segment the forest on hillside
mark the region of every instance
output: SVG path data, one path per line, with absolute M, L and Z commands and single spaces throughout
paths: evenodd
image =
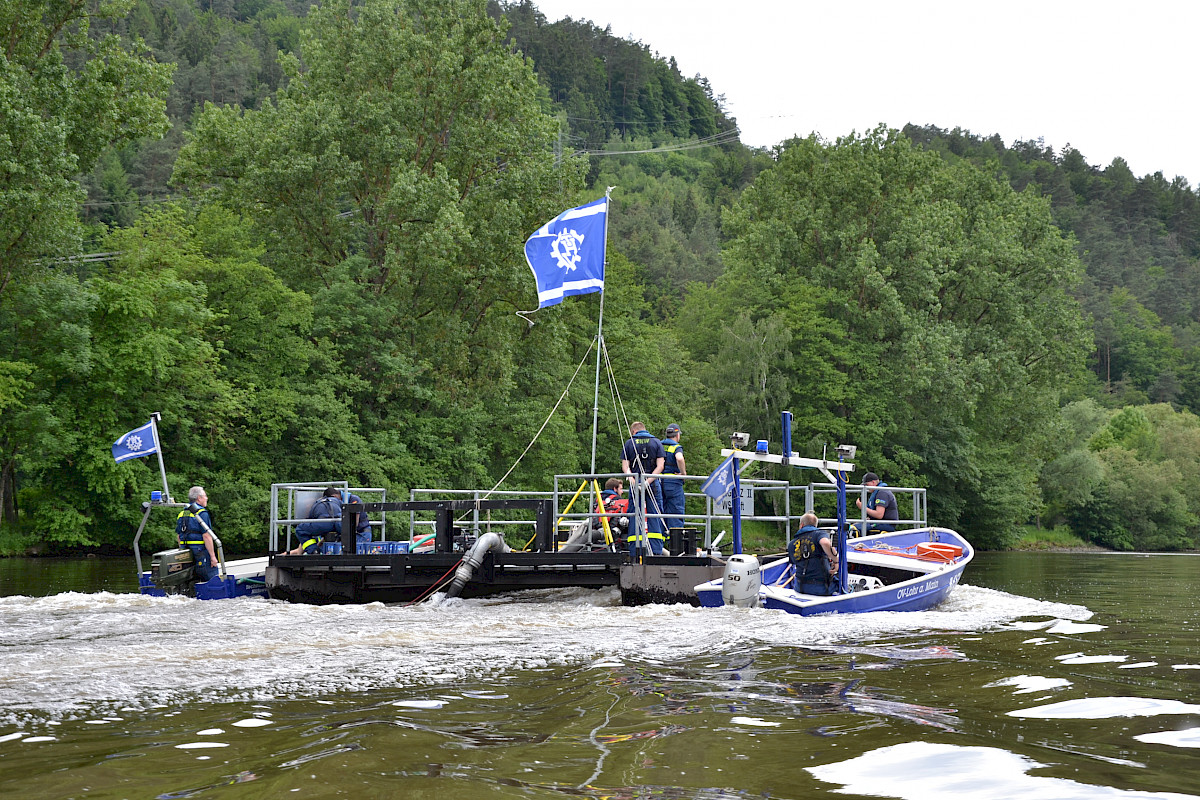
M 1200 464 L 1200 198 L 1183 180 L 1133 176 L 1122 161 L 1097 169 L 1080 153 L 928 126 L 791 140 L 768 150 L 748 149 L 704 77 L 681 75 L 674 61 L 585 20 L 549 23 L 529 0 L 334 0 L 311 9 L 297 0 L 0 0 L 0 22 L 9 33 L 0 84 L 0 552 L 127 546 L 158 465 L 112 462 L 110 442 L 158 411 L 172 486 L 206 485 L 227 545 L 261 550 L 271 482 L 341 478 L 404 495 L 410 487 L 504 488 L 547 489 L 552 474 L 586 472 L 591 449 L 591 386 L 572 379 L 592 352 L 599 295 L 572 298 L 525 321 L 515 313 L 537 305 L 521 244 L 545 220 L 614 186 L 604 312 L 609 381 L 602 404 L 598 470 L 615 469 L 626 420 L 681 424 L 692 472 L 708 471 L 731 428 L 774 439 L 781 409 L 795 412 L 795 442 L 808 455 L 840 441 L 859 444 L 858 462 L 895 485 L 929 486 L 931 521 L 966 531 L 980 547 L 1005 547 L 1020 523 L 1065 524 L 1088 540 L 1119 549 L 1193 549 L 1200 512 L 1182 483 Z

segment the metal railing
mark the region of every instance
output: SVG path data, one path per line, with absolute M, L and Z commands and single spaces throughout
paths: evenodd
M 336 481 L 299 482 L 272 484 L 270 497 L 269 552 L 274 553 L 279 552 L 279 533 L 283 530 L 287 550 L 292 548 L 293 529 L 296 525 L 308 522 L 322 522 L 329 521 L 301 517 L 299 513 L 307 513 L 307 509 L 303 512 L 296 511 L 297 496 L 306 498 L 314 493 L 319 493 L 330 486 L 359 496 L 378 497 L 380 502 L 386 502 L 387 489 L 375 487 L 350 487 L 348 481 Z M 387 538 L 386 517 L 376 520 L 370 520 L 369 524 L 372 529 L 379 529 L 382 540 Z M 281 492 L 285 502 L 284 516 L 280 517 L 280 506 Z
M 602 517 L 634 516 L 637 528 L 644 530 L 647 519 L 682 519 L 685 527 L 703 529 L 703 548 L 708 549 L 712 546 L 714 522 L 733 520 L 728 504 L 719 504 L 701 491 L 685 492 L 685 511 L 681 514 L 667 514 L 632 501 L 634 493 L 647 490 L 643 475 L 619 473 L 555 474 L 552 491 L 538 491 L 414 488 L 409 491 L 409 501 L 445 499 L 474 502 L 474 508 L 460 515 L 456 521 L 473 530 L 520 527 L 533 528 L 534 522 L 528 519 L 494 519 L 491 513 L 481 514 L 479 504 L 486 499 L 552 499 L 556 532 L 585 519 L 598 520 Z M 831 483 L 794 484 L 781 480 L 742 477 L 740 481 L 746 501 L 742 506 L 742 519 L 785 524 L 787 539 L 793 534 L 802 513 L 812 513 L 825 495 L 836 495 L 837 487 Z M 345 481 L 273 484 L 271 497 L 272 551 L 277 551 L 277 534 L 282 527 L 287 529 L 289 548 L 292 525 L 316 520 L 294 518 L 296 493 L 336 486 L 356 494 L 379 493 L 385 501 L 385 489 L 350 488 Z M 631 510 L 626 515 L 597 511 L 594 486 L 601 487 L 609 478 L 618 478 L 630 490 Z M 912 509 L 912 517 L 886 521 L 889 525 L 923 527 L 927 525 L 927 501 L 925 488 L 888 486 L 900 503 L 903 497 Z M 848 523 L 880 524 L 851 505 L 856 494 L 865 508 L 873 487 L 849 484 L 847 488 L 848 502 Z M 427 512 L 409 511 L 409 535 L 415 538 L 435 529 L 435 520 L 417 518 Z M 772 505 L 782 505 L 782 512 L 755 514 L 756 500 L 779 493 L 783 496 Z M 707 475 L 664 475 L 694 486 L 707 480 Z M 279 517 L 280 494 L 286 490 L 288 518 Z M 836 517 L 818 516 L 818 526 L 828 526 L 836 523 Z M 386 541 L 386 514 L 383 520 L 371 520 L 371 526 L 382 529 Z M 793 499 L 794 492 L 803 492 L 802 498 Z

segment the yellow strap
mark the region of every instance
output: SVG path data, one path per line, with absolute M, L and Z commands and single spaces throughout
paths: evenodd
M 565 515 L 570 513 L 570 511 L 574 503 L 579 497 L 582 492 L 587 488 L 588 482 L 585 480 L 577 491 L 572 499 L 564 510 L 563 513 L 564 516 L 559 518 L 557 522 L 556 529 L 557 531 L 557 526 L 561 526 L 565 518 Z
M 601 521 L 606 543 L 609 547 L 613 545 L 613 537 L 610 529 L 609 518 L 606 516 L 600 516 Z M 601 512 L 607 512 L 603 505 L 602 496 L 597 481 L 593 479 L 592 484 L 600 506 Z

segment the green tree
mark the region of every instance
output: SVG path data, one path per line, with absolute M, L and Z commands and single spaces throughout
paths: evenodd
M 315 304 L 313 328 L 331 390 L 360 414 L 372 447 L 391 455 L 395 479 L 404 484 L 439 475 L 476 486 L 479 473 L 462 465 L 482 465 L 488 423 L 481 398 L 506 392 L 519 374 L 514 360 L 526 325 L 512 313 L 533 303 L 532 285 L 520 254 L 525 237 L 570 202 L 582 176 L 583 162 L 554 159 L 558 123 L 542 111 L 541 92 L 528 62 L 509 51 L 503 27 L 490 19 L 476 0 L 378 0 L 352 5 L 345 0 L 319 7 L 308 18 L 299 56 L 284 59 L 289 85 L 259 110 L 207 106 L 175 168 L 177 181 L 217 198 L 257 221 L 265 244 L 267 264 L 292 288 L 311 294 Z M 535 340 L 550 346 L 539 330 Z
M 124 42 L 115 34 L 93 35 L 93 22 L 120 18 L 133 3 L 92 0 L 0 0 L 0 29 L 6 32 L 0 56 L 0 208 L 0 315 L 12 321 L 0 334 L 0 348 L 10 360 L 3 371 L 9 384 L 0 450 L 0 522 L 11 525 L 17 521 L 19 480 L 23 475 L 22 458 L 39 458 L 38 428 L 21 428 L 16 418 L 31 420 L 46 401 L 44 391 L 63 375 L 52 368 L 43 376 L 44 359 L 57 363 L 60 358 L 45 345 L 55 336 L 33 322 L 60 328 L 67 352 L 87 339 L 86 319 L 93 297 L 73 279 L 56 273 L 55 258 L 77 254 L 81 231 L 77 208 L 84 195 L 78 177 L 90 173 L 105 148 L 147 135 L 160 135 L 166 130 L 165 102 L 172 66 L 156 63 L 139 40 Z M 120 176 L 112 171 L 112 190 L 120 195 Z M 44 309 L 30 305 L 43 295 L 49 305 Z
M 142 136 L 160 135 L 166 130 L 165 99 L 173 66 L 155 63 L 139 40 L 126 45 L 117 35 L 92 36 L 90 30 L 93 21 L 120 17 L 133 5 L 132 0 L 107 1 L 93 0 L 0 0 L 0 30 L 5 30 L 5 44 L 0 56 L 0 205 L 6 210 L 0 222 L 0 303 L 15 280 L 36 270 L 46 257 L 73 254 L 80 234 L 76 205 L 82 200 L 78 176 L 90 172 L 105 147 Z
M 789 381 L 796 396 L 812 393 L 838 398 L 839 430 L 860 445 L 858 462 L 888 476 L 891 483 L 929 482 L 932 514 L 941 523 L 965 526 L 982 545 L 1002 543 L 1014 524 L 1040 505 L 1035 482 L 1057 417 L 1058 390 L 1063 374 L 1078 372 L 1089 341 L 1079 310 L 1067 293 L 1081 273 L 1077 257 L 1053 224 L 1047 203 L 1033 193 L 1017 193 L 983 172 L 967 166 L 950 166 L 933 154 L 915 150 L 904 136 L 880 128 L 863 137 L 847 137 L 830 146 L 814 138 L 789 142 L 777 151 L 777 167 L 759 175 L 725 217 L 727 273 L 717 283 L 717 290 L 755 317 L 779 312 L 798 300 L 820 302 L 793 315 L 820 330 L 846 331 L 843 339 L 796 361 L 798 373 L 821 356 L 829 356 L 841 379 L 824 386 L 801 373 Z

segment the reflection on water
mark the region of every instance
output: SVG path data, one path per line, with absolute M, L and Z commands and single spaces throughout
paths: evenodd
M 1057 800 L 1110 798 L 1128 800 L 1152 797 L 1190 798 L 1196 796 L 1176 794 L 1165 795 L 1090 785 L 1060 778 L 1031 776 L 1029 772 L 1044 765 L 1000 749 L 984 747 L 969 747 L 921 742 L 912 742 L 874 750 L 846 761 L 810 768 L 810 772 L 821 780 L 842 785 L 845 791 L 865 795 L 902 798 L 906 800 L 933 800 L 962 797 L 964 786 L 976 785 L 984 775 L 989 785 L 987 797 Z
M 1175 634 L 1197 626 L 1195 560 L 982 553 L 949 602 L 934 611 L 811 618 L 755 609 L 623 608 L 614 592 L 529 592 L 513 598 L 444 600 L 416 606 L 312 607 L 249 599 L 210 602 L 93 591 L 0 599 L 0 795 L 10 798 L 349 796 L 677 798 L 836 797 L 841 792 L 886 797 L 1130 798 L 1196 794 L 1194 767 L 1199 672 L 1180 668 L 1200 662 L 1194 637 Z

